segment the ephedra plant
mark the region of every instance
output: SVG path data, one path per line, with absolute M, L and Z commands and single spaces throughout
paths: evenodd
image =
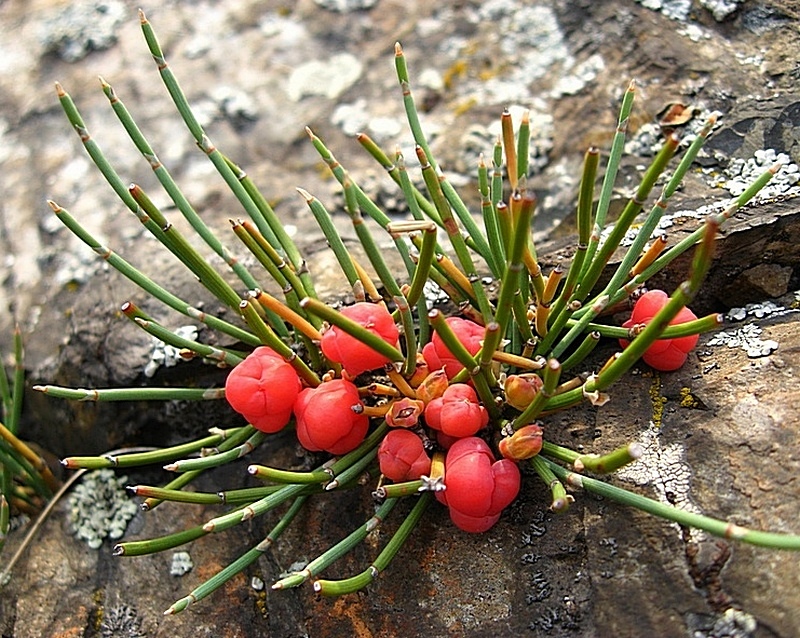
M 273 584 L 275 590 L 310 582 L 321 594 L 343 594 L 363 588 L 387 568 L 429 506 L 446 505 L 454 525 L 467 533 L 487 531 L 519 493 L 523 464 L 550 489 L 552 510 L 565 512 L 580 489 L 714 535 L 778 549 L 800 549 L 800 536 L 756 531 L 665 505 L 598 478 L 636 460 L 642 449 L 636 442 L 599 456 L 580 453 L 549 441 L 548 415 L 587 401 L 599 406 L 609 400 L 609 390 L 642 356 L 653 367 L 671 371 L 681 365 L 700 334 L 720 324 L 718 314 L 697 318 L 687 308 L 710 266 L 717 228 L 758 193 L 780 167 L 772 166 L 725 209 L 672 247 L 652 233 L 714 124 L 713 117 L 666 173 L 680 140 L 670 134 L 616 221 L 606 222 L 635 92 L 633 84 L 625 91 L 597 202 L 594 197 L 601 156 L 596 148 L 586 152 L 577 203 L 577 240 L 570 266 L 542 273 L 530 230 L 537 199 L 527 186 L 529 123 L 526 117 L 516 126 L 507 112 L 501 114 L 502 136 L 476 168 L 481 210 L 469 210 L 436 162 L 421 127 L 401 46 L 395 49 L 396 73 L 417 155 L 411 160 L 385 151 L 364 134 L 357 141 L 392 177 L 405 200 L 408 220 L 392 222 L 310 129 L 309 140 L 343 188 L 345 207 L 376 280 L 343 243 L 323 202 L 298 189 L 321 228 L 350 287 L 340 292 L 356 301 L 337 309 L 316 296 L 313 274 L 262 193 L 234 160 L 215 147 L 194 116 L 144 14 L 139 14 L 145 39 L 167 90 L 188 129 L 242 205 L 245 218 L 231 221 L 233 249 L 212 233 L 176 185 L 110 85 L 101 83 L 113 111 L 177 208 L 207 245 L 227 263 L 238 283 L 230 285 L 137 185 L 127 186 L 106 159 L 65 89 L 57 85 L 58 98 L 91 158 L 127 207 L 239 321 L 210 315 L 171 293 L 89 234 L 62 206 L 49 203 L 61 221 L 108 263 L 171 309 L 222 334 L 216 347 L 177 335 L 128 302 L 121 309 L 136 325 L 186 354 L 230 370 L 224 388 L 169 387 L 80 389 L 46 386 L 36 388 L 54 397 L 88 401 L 165 400 L 225 401 L 247 420 L 247 425 L 220 430 L 181 445 L 149 452 L 64 459 L 66 468 L 124 468 L 146 464 L 164 464 L 176 477 L 165 486 L 132 486 L 147 511 L 166 501 L 220 505 L 220 514 L 204 523 L 160 538 L 121 541 L 113 553 L 134 556 L 174 548 L 278 509 L 283 516 L 258 545 L 166 610 L 175 614 L 211 592 L 266 552 L 307 502 L 343 488 L 369 489 L 377 502 L 374 516 L 304 567 Z M 271 433 L 292 427 L 300 444 L 319 459 L 317 468 L 304 472 L 253 464 L 246 471 L 263 482 L 260 487 L 212 493 L 185 490 L 200 473 L 225 464 L 271 442 Z M 401 498 L 414 501 L 403 520 L 364 571 L 346 579 L 322 579 L 322 572 L 385 521 Z M 691 270 L 671 294 L 644 291 L 648 280 L 685 251 L 694 251 Z M 406 272 L 393 274 L 378 247 L 378 236 L 389 233 Z M 639 230 L 605 285 L 597 284 L 636 219 Z M 589 373 L 587 358 L 603 337 L 621 349 Z M 607 310 L 636 301 L 632 319 L 622 327 L 602 323 Z M 423 293 L 429 281 L 447 294 L 449 311 L 431 305 Z M 261 266 L 251 272 L 233 254 L 248 250 Z M 663 184 L 649 212 L 642 211 L 657 183 Z M 284 292 L 278 297 L 266 293 L 266 278 Z

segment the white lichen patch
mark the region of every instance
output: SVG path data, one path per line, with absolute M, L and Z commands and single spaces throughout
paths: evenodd
M 726 318 L 733 321 L 742 321 L 749 317 L 760 319 L 769 316 L 781 316 L 798 310 L 788 309 L 769 300 L 768 301 L 748 304 L 744 307 L 740 308 L 731 308 L 726 314 Z
M 692 499 L 690 494 L 692 471 L 686 460 L 685 447 L 679 443 L 662 444 L 660 429 L 651 421 L 649 427 L 640 434 L 639 441 L 643 449 L 643 454 L 639 460 L 618 470 L 616 474 L 622 479 L 644 487 L 650 487 L 655 491 L 657 500 L 682 510 L 699 514 L 701 510 Z M 691 540 L 698 542 L 704 538 L 705 533 L 700 530 L 690 529 Z M 671 524 L 681 533 L 681 527 L 675 523 Z
M 660 12 L 667 17 L 671 19 L 683 21 L 688 18 L 692 3 L 691 0 L 637 0 L 637 2 L 646 8 Z
M 764 340 L 759 337 L 764 330 L 755 323 L 748 323 L 740 328 L 733 330 L 723 330 L 714 335 L 707 343 L 708 347 L 719 346 L 724 346 L 735 349 L 743 349 L 749 358 L 758 358 L 770 355 L 773 352 L 778 349 L 779 345 L 776 341 L 769 339 Z
M 94 549 L 99 548 L 105 538 L 118 539 L 123 535 L 129 521 L 138 511 L 137 504 L 126 495 L 125 487 L 128 481 L 126 476 L 117 476 L 112 469 L 101 469 L 87 473 L 69 496 L 69 506 L 70 518 L 75 535 Z
M 145 366 L 143 373 L 148 378 L 152 378 L 155 374 L 160 366 L 172 367 L 184 359 L 181 355 L 181 350 L 156 338 L 152 338 L 153 348 L 150 359 Z M 192 325 L 185 325 L 176 329 L 175 332 L 180 337 L 192 340 L 196 339 L 198 335 L 197 327 Z
M 738 196 L 762 174 L 777 162 L 783 164 L 767 185 L 763 188 L 750 200 L 750 204 L 764 203 L 779 197 L 792 197 L 800 195 L 800 169 L 785 153 L 779 153 L 773 149 L 756 151 L 753 158 L 746 160 L 733 160 L 722 174 L 717 171 L 707 172 L 709 184 L 714 187 L 723 187 L 733 195 Z M 660 236 L 677 222 L 695 219 L 700 221 L 705 220 L 708 216 L 725 212 L 735 201 L 735 197 L 720 200 L 693 210 L 685 209 L 663 215 L 655 226 L 652 237 Z M 639 231 L 642 216 L 638 222 L 633 224 L 621 241 L 621 246 L 631 246 Z M 601 234 L 601 243 L 608 236 L 613 226 L 608 225 Z
M 297 67 L 290 74 L 286 90 L 290 99 L 296 102 L 307 96 L 321 96 L 331 99 L 335 99 L 354 84 L 362 74 L 363 65 L 359 59 L 348 53 L 338 53 L 324 60 L 312 60 Z
M 183 576 L 192 570 L 194 566 L 194 564 L 189 553 L 185 551 L 179 551 L 174 553 L 173 552 L 170 569 L 170 575 L 178 577 Z
M 692 638 L 752 638 L 755 634 L 757 627 L 757 621 L 752 615 L 742 610 L 733 608 L 728 608 L 725 612 L 716 618 L 713 625 L 707 629 L 693 631 Z
M 664 144 L 664 132 L 661 125 L 656 121 L 646 123 L 639 127 L 636 132 L 625 144 L 625 154 L 643 157 L 650 157 L 655 156 Z M 721 113 L 697 107 L 694 111 L 693 117 L 681 128 L 679 147 L 685 149 L 692 144 L 701 130 L 713 115 L 716 119 L 712 132 L 721 126 Z M 701 148 L 700 156 L 704 152 Z
M 747 304 L 746 306 L 733 308 L 726 313 L 726 320 L 739 322 L 750 319 L 745 325 L 734 329 L 719 331 L 705 344 L 710 347 L 723 346 L 730 348 L 744 350 L 749 358 L 758 358 L 767 356 L 778 349 L 779 345 L 777 341 L 770 339 L 762 339 L 763 328 L 752 320 L 770 317 L 779 317 L 800 312 L 798 308 L 788 308 L 769 300 L 763 302 Z M 800 299 L 800 291 L 796 291 L 794 296 Z
M 730 178 L 725 182 L 724 187 L 733 197 L 737 197 L 765 171 L 776 163 L 781 163 L 781 168 L 765 188 L 760 191 L 758 198 L 764 199 L 786 194 L 793 189 L 797 191 L 797 184 L 800 179 L 800 169 L 787 154 L 772 149 L 756 150 L 754 156 L 748 159 L 733 159 L 725 170 L 725 174 Z

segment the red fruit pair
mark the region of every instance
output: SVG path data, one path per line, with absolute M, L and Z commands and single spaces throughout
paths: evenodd
M 364 440 L 369 426 L 369 417 L 358 410 L 361 405 L 357 387 L 351 382 L 344 379 L 335 379 L 325 382 L 314 388 L 307 388 L 298 395 L 294 405 L 294 410 L 297 426 L 297 437 L 303 447 L 310 451 L 325 451 L 337 455 L 344 454 L 353 450 Z
M 447 387 L 442 396 L 431 400 L 425 408 L 425 421 L 432 428 L 449 436 L 462 438 L 472 436 L 488 424 L 489 418 L 488 410 L 479 403 L 475 390 L 467 384 L 456 383 Z
M 385 436 L 378 450 L 378 457 L 381 473 L 393 481 L 400 482 L 419 479 L 423 475 L 429 475 L 431 466 L 431 461 L 424 449 L 423 443 L 419 436 L 408 430 L 400 429 L 393 429 Z
M 437 499 L 448 507 L 451 519 L 456 526 L 465 531 L 477 533 L 486 531 L 496 523 L 503 509 L 509 505 L 517 496 L 520 486 L 520 472 L 515 462 L 505 459 L 496 462 L 489 447 L 481 438 L 469 437 L 456 441 L 448 451 L 445 461 L 445 491 L 435 493 Z
M 330 361 L 340 363 L 350 376 L 354 377 L 366 371 L 381 368 L 391 361 L 388 357 L 374 350 L 334 324 L 323 333 L 320 345 L 323 353 Z M 394 347 L 398 343 L 399 331 L 391 315 L 384 306 L 372 303 L 360 302 L 353 305 L 342 308 L 341 314 L 359 324 Z
M 257 348 L 232 370 L 227 377 L 225 387 L 225 396 L 232 408 L 244 416 L 251 425 L 264 432 L 273 433 L 283 428 L 289 421 L 295 401 L 301 390 L 301 382 L 294 368 L 272 349 L 265 346 Z
M 452 353 L 447 349 L 438 333 L 435 333 L 429 343 L 424 346 L 422 352 L 430 370 L 437 370 L 444 368 L 448 378 L 451 379 L 465 368 Z M 445 321 L 470 354 L 474 355 L 481 349 L 481 343 L 485 335 L 485 329 L 481 326 L 474 322 L 457 317 L 449 317 Z
M 698 340 L 698 334 L 684 337 L 669 339 L 658 339 L 643 353 L 642 360 L 653 368 L 660 371 L 675 371 L 685 363 L 689 353 L 695 346 Z M 662 290 L 651 290 L 640 297 L 635 303 L 631 318 L 622 325 L 627 328 L 637 324 L 646 324 L 669 302 L 669 296 Z M 696 315 L 689 309 L 684 306 L 670 323 L 672 325 L 683 323 L 697 319 Z M 629 340 L 619 339 L 620 345 L 624 348 L 630 344 Z

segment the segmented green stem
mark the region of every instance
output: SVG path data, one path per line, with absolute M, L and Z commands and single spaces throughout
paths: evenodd
M 179 460 L 164 466 L 165 470 L 177 472 L 183 472 L 203 470 L 222 465 L 245 456 L 249 454 L 261 444 L 267 438 L 267 434 L 261 431 L 255 431 L 247 440 L 233 448 L 216 454 L 208 455 L 199 458 L 195 458 Z
M 226 430 L 211 429 L 212 434 L 206 437 L 175 446 L 137 453 L 128 453 L 116 455 L 109 454 L 91 457 L 68 457 L 62 460 L 61 464 L 68 469 L 81 469 L 122 468 L 139 466 L 151 464 L 159 464 L 197 452 L 205 448 L 213 448 L 242 429 L 243 428 L 234 428 Z
M 622 100 L 615 133 L 596 210 L 595 221 L 581 275 L 581 280 L 592 263 L 600 241 L 602 231 L 605 225 L 606 217 L 610 204 L 614 186 L 624 148 L 625 140 L 635 93 L 635 81 L 630 81 Z
M 301 307 L 331 324 L 336 326 L 357 339 L 369 347 L 393 361 L 404 361 L 405 357 L 400 350 L 385 341 L 379 336 L 331 307 L 315 299 L 308 298 L 301 300 Z
M 253 346 L 257 346 L 261 343 L 256 336 L 237 326 L 192 307 L 186 302 L 157 284 L 148 277 L 110 249 L 104 246 L 82 227 L 68 211 L 52 201 L 47 202 L 59 219 L 74 234 L 119 272 L 138 286 L 148 294 L 163 302 L 167 306 L 192 319 L 199 321 L 236 339 Z
M 252 288 L 257 285 L 255 279 L 239 261 L 228 250 L 200 217 L 183 194 L 164 165 L 160 161 L 147 140 L 131 116 L 124 104 L 117 96 L 110 84 L 101 78 L 102 88 L 109 100 L 114 111 L 136 147 L 149 163 L 159 181 L 176 206 L 198 234 L 231 268 L 245 285 Z
M 293 503 L 278 523 L 264 540 L 214 576 L 202 584 L 185 597 L 175 602 L 163 614 L 170 615 L 178 613 L 193 603 L 209 595 L 251 564 L 267 551 L 288 526 L 299 512 L 304 504 L 307 497 L 299 496 Z
M 333 596 L 356 592 L 370 583 L 385 569 L 408 538 L 432 499 L 432 492 L 425 492 L 419 498 L 413 509 L 400 526 L 392 538 L 369 568 L 357 576 L 340 580 L 316 580 L 313 585 L 315 591 L 325 595 Z
M 209 158 L 216 169 L 261 232 L 274 247 L 280 245 L 269 224 L 249 195 L 228 163 L 225 157 L 212 143 L 195 117 L 183 91 L 168 64 L 155 34 L 143 11 L 139 10 L 139 16 L 142 30 L 149 49 L 154 59 L 163 82 L 184 122 L 200 148 Z
M 574 500 L 572 496 L 567 493 L 564 486 L 551 469 L 547 460 L 538 455 L 531 458 L 531 465 L 537 473 L 543 482 L 547 485 L 551 492 L 551 502 L 550 509 L 555 512 L 562 512 L 566 511 Z
M 296 571 L 276 582 L 272 586 L 273 590 L 292 588 L 300 585 L 304 582 L 320 573 L 332 564 L 348 553 L 366 538 L 367 534 L 376 529 L 386 518 L 391 512 L 399 499 L 391 498 L 385 501 L 371 518 L 339 542 L 311 561 L 301 571 Z
M 677 508 L 609 484 L 568 470 L 551 461 L 545 459 L 552 472 L 562 480 L 571 486 L 581 488 L 627 506 L 631 506 L 645 512 L 676 523 L 683 526 L 700 529 L 718 537 L 773 549 L 800 550 L 800 535 L 795 535 L 752 530 L 728 521 L 716 519 Z

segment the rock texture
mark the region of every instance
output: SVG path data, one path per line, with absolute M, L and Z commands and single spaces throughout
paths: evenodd
M 544 211 L 537 220 L 544 262 L 554 263 L 564 248 L 582 151 L 589 144 L 608 145 L 617 102 L 629 78 L 637 78 L 638 98 L 630 133 L 636 154 L 625 167 L 615 200 L 622 204 L 635 184 L 636 165 L 646 162 L 649 129 L 666 103 L 680 103 L 699 113 L 722 112 L 721 125 L 672 210 L 690 211 L 726 196 L 734 160 L 749 161 L 760 148 L 798 158 L 798 3 L 763 0 L 736 3 L 596 2 L 312 2 L 173 2 L 145 7 L 170 62 L 215 144 L 242 164 L 272 199 L 322 276 L 331 269 L 324 243 L 293 188 L 303 186 L 328 204 L 338 200 L 302 130 L 310 124 L 358 179 L 377 191 L 386 188 L 382 176 L 345 133 L 364 128 L 389 148 L 399 143 L 411 158 L 392 62 L 394 41 L 402 40 L 441 165 L 472 192 L 473 146 L 487 153 L 493 138 L 488 129 L 504 106 L 529 108 L 539 125 L 535 184 Z M 335 600 L 317 598 L 309 589 L 267 594 L 251 587 L 252 576 L 270 583 L 295 560 L 311 559 L 372 514 L 368 490 L 337 495 L 304 512 L 299 524 L 242 576 L 176 618 L 160 615 L 171 603 L 262 539 L 271 517 L 191 544 L 193 571 L 180 578 L 169 575 L 171 554 L 112 560 L 109 543 L 93 551 L 71 536 L 65 504 L 47 521 L 0 596 L 0 633 L 5 636 L 306 636 L 468 635 L 473 636 L 792 636 L 800 634 L 800 573 L 797 556 L 703 538 L 583 493 L 563 517 L 548 512 L 546 489 L 529 479 L 520 498 L 494 529 L 480 537 L 455 533 L 442 509 L 433 510 L 389 569 L 364 593 Z M 115 311 L 129 296 L 174 327 L 182 323 L 141 296 L 59 226 L 45 202 L 49 197 L 73 212 L 100 240 L 193 301 L 213 304 L 153 243 L 94 170 L 59 109 L 52 85 L 56 79 L 75 97 L 90 130 L 125 180 L 140 183 L 163 204 L 150 169 L 124 137 L 95 79 L 99 73 L 112 84 L 205 220 L 227 236 L 228 219 L 242 214 L 174 114 L 139 33 L 134 4 L 124 1 L 6 0 L 0 4 L 0 250 L 0 344 L 7 353 L 15 317 L 25 329 L 30 381 L 85 386 L 138 384 L 152 345 Z M 648 446 L 644 462 L 619 479 L 649 495 L 753 527 L 797 532 L 800 332 L 797 327 L 798 244 L 797 195 L 787 186 L 731 220 L 700 306 L 720 312 L 775 297 L 775 306 L 743 308 L 722 334 L 706 336 L 689 365 L 676 374 L 654 376 L 642 366 L 604 408 L 572 410 L 547 422 L 549 437 L 595 452 L 636 438 Z M 230 417 L 176 405 L 158 413 L 141 406 L 70 404 L 32 395 L 27 402 L 25 432 L 57 455 L 99 452 L 122 445 L 182 440 Z M 175 504 L 135 517 L 126 538 L 149 537 L 208 520 L 213 509 Z M 365 568 L 388 536 L 380 531 L 328 573 L 338 577 Z M 238 465 L 200 488 L 241 485 L 245 465 Z M 291 444 L 278 440 L 263 460 L 291 464 Z M 675 217 L 674 237 L 699 223 L 689 213 Z M 673 287 L 686 269 L 677 262 L 661 283 Z M 193 376 L 204 370 L 179 366 L 157 374 Z M 337 297 L 340 281 L 324 278 L 324 293 Z M 13 533 L 4 559 L 22 539 Z M 133 476 L 132 481 L 160 480 L 160 475 Z

